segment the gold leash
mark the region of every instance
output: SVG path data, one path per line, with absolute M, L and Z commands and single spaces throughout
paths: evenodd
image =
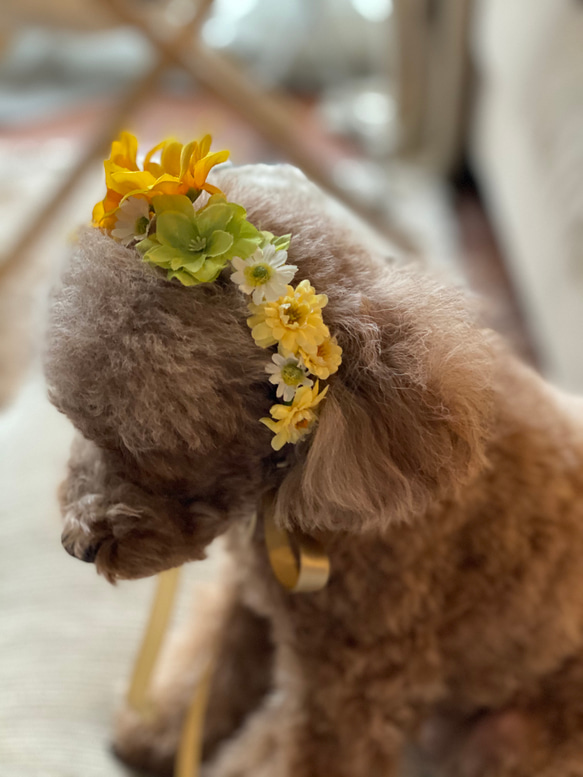
M 174 568 L 161 573 L 157 578 L 157 588 L 144 635 L 135 663 L 127 695 L 127 703 L 144 718 L 151 719 L 154 711 L 148 695 L 151 680 L 169 622 L 175 600 L 180 572 L 180 568 Z
M 292 537 L 277 525 L 274 519 L 274 493 L 269 493 L 262 502 L 265 538 L 270 563 L 275 576 L 282 586 L 291 592 L 305 593 L 320 590 L 327 584 L 330 572 L 329 560 L 320 544 L 312 538 L 301 533 Z M 180 570 L 176 568 L 158 574 L 158 584 L 150 615 L 134 668 L 127 696 L 127 703 L 147 720 L 156 713 L 149 694 L 152 677 L 168 626 L 176 595 Z M 214 662 L 211 658 L 198 684 L 184 722 L 174 769 L 174 777 L 199 777 L 204 727 L 204 719 L 213 677 Z
M 279 583 L 290 592 L 299 593 L 315 592 L 325 587 L 328 581 L 330 572 L 330 565 L 329 560 L 321 545 L 317 541 L 305 534 L 297 534 L 290 536 L 288 532 L 278 526 L 274 519 L 274 498 L 272 494 L 268 494 L 263 501 L 263 511 L 265 538 L 270 563 L 274 574 Z

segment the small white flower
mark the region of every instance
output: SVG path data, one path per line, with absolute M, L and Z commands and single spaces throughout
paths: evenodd
M 286 293 L 286 287 L 293 278 L 297 270 L 297 266 L 285 264 L 287 257 L 287 251 L 283 250 L 277 251 L 273 245 L 269 244 L 262 249 L 258 248 L 246 261 L 236 256 L 232 261 L 235 271 L 231 278 L 245 294 L 251 294 L 254 304 L 260 304 L 264 301 L 273 302 Z
M 147 237 L 147 233 L 150 221 L 149 205 L 147 201 L 141 198 L 133 197 L 129 197 L 121 205 L 117 214 L 116 227 L 111 231 L 112 236 L 118 240 L 124 245 L 128 245 L 134 240 L 141 240 Z
M 296 390 L 300 387 L 305 386 L 312 387 L 313 381 L 307 376 L 307 370 L 302 359 L 293 356 L 285 357 L 279 354 L 273 354 L 272 359 L 273 363 L 266 366 L 265 370 L 270 376 L 269 381 L 277 386 L 276 396 L 282 398 L 286 402 L 293 400 Z

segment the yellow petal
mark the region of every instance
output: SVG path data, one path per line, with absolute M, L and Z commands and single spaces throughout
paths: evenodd
M 92 221 L 96 226 L 100 226 L 101 221 L 104 217 L 105 213 L 103 202 L 99 201 L 95 206 L 92 213 Z
M 273 418 L 279 421 L 281 421 L 289 416 L 292 410 L 292 406 L 288 406 L 280 404 L 276 404 L 270 408 L 270 412 Z
M 195 163 L 194 168 L 192 171 L 192 178 L 195 188 L 201 189 L 206 180 L 208 174 L 212 168 L 216 165 L 226 161 L 229 156 L 229 151 L 225 150 L 207 155 L 199 161 Z
M 182 144 L 175 141 L 173 141 L 166 144 L 163 149 L 161 157 L 161 165 L 164 171 L 164 172 L 176 177 L 179 177 L 181 172 L 181 160 Z
M 274 432 L 274 433 L 278 431 L 279 427 L 279 425 L 274 421 L 270 418 L 265 417 L 260 419 L 260 422 L 270 429 L 270 430 Z
M 110 159 L 113 163 L 121 167 L 134 171 L 138 170 L 136 161 L 138 145 L 137 138 L 132 134 L 124 131 L 120 134 L 119 138 L 112 143 Z
M 200 186 L 201 189 L 208 192 L 210 194 L 222 194 L 222 191 L 217 187 L 207 182 L 204 183 L 204 184 Z
M 146 171 L 130 171 L 122 169 L 116 166 L 109 166 L 106 170 L 106 184 L 108 188 L 123 196 L 137 190 L 146 190 L 151 186 L 156 183 L 156 178 L 150 173 Z
M 289 441 L 284 434 L 279 433 L 274 436 L 271 441 L 271 447 L 276 451 L 278 451 Z
M 212 141 L 212 138 L 210 134 L 206 134 L 201 140 L 198 145 L 198 159 L 205 157 L 209 153 Z
M 145 171 L 151 172 L 152 174 L 157 175 L 160 169 L 160 165 L 151 162 L 152 157 L 169 141 L 165 140 L 157 144 L 148 151 L 145 157 L 143 166 Z
M 183 146 L 181 153 L 180 164 L 180 177 L 184 178 L 189 168 L 191 159 L 192 156 L 199 144 L 195 141 L 191 141 L 191 142 Z

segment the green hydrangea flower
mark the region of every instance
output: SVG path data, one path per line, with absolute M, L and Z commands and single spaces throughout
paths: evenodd
M 242 206 L 229 202 L 221 195 L 213 195 L 206 206 L 197 212 L 189 198 L 183 195 L 165 195 L 153 198 L 153 205 L 156 215 L 156 234 L 140 242 L 137 247 L 145 261 L 165 269 L 169 279 L 176 278 L 186 286 L 215 281 L 221 271 L 233 257 L 248 258 L 257 248 L 263 240 L 262 233 L 246 220 L 246 211 Z

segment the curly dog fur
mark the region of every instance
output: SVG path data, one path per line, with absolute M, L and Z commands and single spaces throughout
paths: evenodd
M 264 371 L 266 353 L 254 345 L 246 324 L 245 300 L 226 275 L 210 286 L 185 288 L 140 262 L 135 254 L 96 231 L 84 233 L 53 302 L 46 365 L 51 400 L 80 430 L 61 497 L 65 519 L 63 541 L 69 553 L 92 562 L 110 580 L 141 577 L 202 557 L 214 537 L 226 535 L 233 563 L 218 589 L 196 603 L 201 612 L 167 663 L 165 679 L 157 688 L 159 717 L 148 725 L 122 711 L 115 748 L 129 762 L 164 774 L 170 770 L 183 714 L 209 644 L 220 632 L 222 648 L 206 726 L 204 774 L 211 777 L 389 777 L 400 773 L 404 746 L 415 739 L 437 773 L 455 777 L 583 777 L 583 404 L 555 390 L 514 358 L 496 336 L 478 325 L 463 294 L 411 267 L 383 261 L 330 208 L 322 194 L 293 169 L 259 167 L 219 170 L 214 179 L 231 200 L 245 205 L 252 223 L 277 234 L 294 233 L 289 258 L 329 301 L 324 318 L 345 352 L 342 367 L 332 378 L 317 430 L 306 443 L 272 452 L 269 433 L 258 421 L 273 403 Z M 331 582 L 321 593 L 289 595 L 274 582 L 259 529 L 250 541 L 244 529 L 265 488 L 278 488 L 277 515 L 282 524 L 309 532 L 323 543 L 332 562 Z

